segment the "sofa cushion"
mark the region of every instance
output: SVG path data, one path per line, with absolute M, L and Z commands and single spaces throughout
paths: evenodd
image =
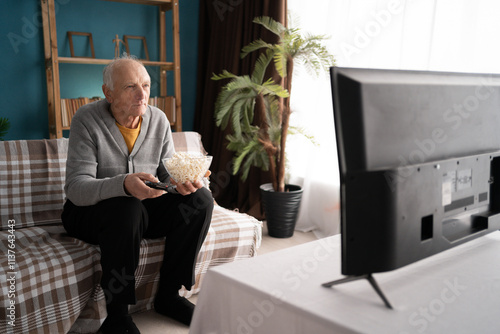
M 15 223 L 15 229 L 33 226 L 59 223 L 65 195 L 64 194 L 65 167 L 68 141 L 65 137 L 57 140 L 25 140 L 0 142 L 0 230 L 8 230 L 9 221 Z
M 196 132 L 185 131 L 181 132 L 172 132 L 175 150 L 179 152 L 198 153 L 205 155 L 207 154 L 203 146 L 201 139 L 201 135 Z

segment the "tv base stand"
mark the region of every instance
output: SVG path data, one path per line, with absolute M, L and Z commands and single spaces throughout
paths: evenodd
M 368 281 L 377 293 L 381 298 L 386 306 L 390 309 L 392 309 L 392 306 L 378 285 L 375 279 L 372 275 L 373 274 L 366 274 L 362 275 L 353 275 L 340 279 L 325 283 L 322 284 L 322 286 L 327 287 L 331 287 L 335 285 L 341 284 L 358 280 L 363 279 L 367 279 Z

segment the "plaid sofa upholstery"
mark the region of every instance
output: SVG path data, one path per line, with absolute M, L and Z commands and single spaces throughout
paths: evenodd
M 0 249 L 2 256 L 0 260 L 0 333 L 91 333 L 96 332 L 106 315 L 104 294 L 99 284 L 101 273 L 99 247 L 87 244 L 66 234 L 59 220 L 65 195 L 63 190 L 68 139 L 61 139 L 0 142 Z M 225 209 L 216 204 L 210 229 L 200 252 L 196 269 L 196 282 L 190 291 L 184 288 L 179 293 L 188 297 L 200 291 L 204 273 L 211 266 L 255 256 L 261 241 L 261 222 L 248 215 Z M 138 304 L 131 306 L 131 313 L 151 309 L 158 281 L 158 273 L 164 251 L 164 239 L 143 239 L 141 245 L 140 261 L 136 274 L 136 289 Z M 192 132 L 174 133 L 174 143 L 178 151 L 204 152 L 199 134 Z

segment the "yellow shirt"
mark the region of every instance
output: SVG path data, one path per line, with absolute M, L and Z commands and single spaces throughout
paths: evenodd
M 125 141 L 128 148 L 129 154 L 132 152 L 135 143 L 137 139 L 140 132 L 142 121 L 142 117 L 141 117 L 138 124 L 137 128 L 133 129 L 128 128 L 121 125 L 117 122 L 116 123 Z

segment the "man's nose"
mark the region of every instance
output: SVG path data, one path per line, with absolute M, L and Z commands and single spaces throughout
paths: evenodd
M 144 99 L 147 95 L 146 89 L 144 88 L 139 88 L 137 91 L 136 96 L 138 100 L 140 100 Z

